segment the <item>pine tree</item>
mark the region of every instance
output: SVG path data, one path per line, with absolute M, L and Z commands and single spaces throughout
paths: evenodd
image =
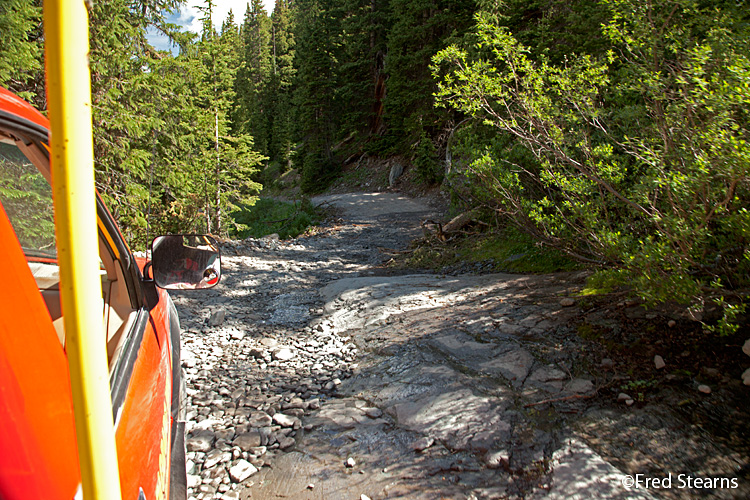
M 292 13 L 288 0 L 277 0 L 272 15 L 271 45 L 272 69 L 266 89 L 266 94 L 273 97 L 271 101 L 271 113 L 272 121 L 270 129 L 271 140 L 269 146 L 269 155 L 273 161 L 279 162 L 284 170 L 289 167 L 291 159 L 293 123 L 292 96 L 292 87 L 296 71 L 294 67 L 295 47 L 295 41 L 293 36 Z
M 262 154 L 267 154 L 269 150 L 271 122 L 271 115 L 266 90 L 272 70 L 271 47 L 271 21 L 264 9 L 261 0 L 252 0 L 247 9 L 242 27 L 243 59 L 240 71 L 237 78 L 236 86 L 238 97 L 235 114 L 238 130 L 252 135 L 255 139 L 255 146 Z
M 296 162 L 302 173 L 302 190 L 309 191 L 323 189 L 327 181 L 336 175 L 339 166 L 334 157 L 333 148 L 341 114 L 341 103 L 337 100 L 338 78 L 338 62 L 342 57 L 341 0 L 301 0 L 298 4 L 295 38 L 297 42 L 296 63 L 297 68 L 295 97 L 297 136 L 303 139 L 303 146 L 297 155 Z
M 433 138 L 443 129 L 448 117 L 443 111 L 434 109 L 432 96 L 437 88 L 429 70 L 432 56 L 450 43 L 451 39 L 462 36 L 473 25 L 474 0 L 449 1 L 445 0 L 391 0 L 393 26 L 388 35 L 388 51 L 385 64 L 389 75 L 385 103 L 385 112 L 391 140 L 401 152 L 420 141 L 422 129 Z
M 368 133 L 378 133 L 381 127 L 382 103 L 385 87 L 385 70 L 384 65 L 387 48 L 387 35 L 390 19 L 388 9 L 390 3 L 386 0 L 348 0 L 343 3 L 345 14 L 342 21 L 344 53 L 338 71 L 340 80 L 338 101 L 345 106 L 342 118 L 340 137 L 347 137 L 351 132 Z
M 42 48 L 41 1 L 37 0 L 4 0 L 0 4 L 0 84 L 27 99 L 36 99 L 36 102 L 43 105 L 45 97 L 43 86 Z

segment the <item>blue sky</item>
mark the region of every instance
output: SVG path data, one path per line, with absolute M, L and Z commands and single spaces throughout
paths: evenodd
M 195 6 L 204 4 L 201 0 L 186 0 L 178 13 L 168 17 L 168 21 L 183 26 L 187 31 L 191 31 L 196 33 L 200 32 L 200 13 Z M 230 9 L 233 11 L 235 22 L 239 24 L 243 18 L 248 4 L 248 0 L 214 0 L 215 8 L 213 15 L 214 24 L 218 30 L 226 18 Z M 170 48 L 168 41 L 165 37 L 153 34 L 149 34 L 148 39 L 154 47 L 160 50 L 169 50 Z M 264 7 L 269 15 L 272 11 L 276 0 L 263 0 Z

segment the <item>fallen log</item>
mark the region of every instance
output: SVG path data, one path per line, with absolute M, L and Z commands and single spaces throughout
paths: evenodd
M 432 236 L 428 231 L 433 231 L 438 239 L 442 241 L 446 241 L 455 234 L 463 232 L 464 227 L 474 224 L 488 225 L 475 219 L 476 212 L 472 210 L 461 213 L 445 224 L 432 220 L 426 220 L 422 222 L 422 227 L 426 237 Z

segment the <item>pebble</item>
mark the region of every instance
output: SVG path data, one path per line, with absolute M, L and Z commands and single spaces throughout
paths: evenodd
M 698 386 L 698 391 L 705 394 L 710 394 L 712 391 L 710 387 L 706 385 L 702 384 Z
M 248 451 L 255 448 L 262 446 L 262 441 L 263 441 L 261 433 L 257 430 L 254 430 L 249 432 L 244 433 L 236 437 L 232 443 L 234 447 L 235 446 L 239 448 L 244 451 Z
M 594 385 L 591 380 L 583 379 L 573 379 L 566 385 L 565 389 L 569 392 L 577 394 L 585 394 L 594 391 Z
M 279 445 L 280 450 L 287 450 L 291 448 L 296 444 L 295 439 L 290 437 L 285 436 L 281 436 L 278 441 Z
M 201 434 L 194 437 L 189 438 L 186 442 L 186 447 L 187 451 L 207 452 L 212 449 L 212 445 L 214 440 L 214 434 Z
M 300 420 L 296 417 L 294 417 L 280 413 L 276 413 L 273 417 L 273 422 L 283 427 L 292 427 Z
M 239 483 L 245 480 L 254 474 L 258 472 L 257 468 L 247 461 L 241 458 L 234 466 L 229 469 L 229 475 L 233 482 Z
M 654 364 L 656 369 L 659 370 L 663 369 L 666 365 L 664 359 L 659 355 L 655 355 L 654 358 Z
M 434 438 L 427 436 L 421 438 L 414 442 L 411 446 L 414 451 L 420 453 L 429 448 L 434 442 Z
M 614 362 L 612 359 L 608 358 L 603 358 L 600 363 L 600 365 L 603 369 L 608 370 L 612 370 L 614 367 Z
M 370 418 L 375 419 L 382 417 L 383 413 L 379 408 L 373 408 L 368 408 L 364 409 L 364 413 Z
M 228 461 L 231 455 L 222 451 L 223 450 L 214 449 L 207 453 L 203 466 L 204 469 L 209 469 L 222 462 Z
M 747 339 L 744 344 L 742 348 L 742 350 L 746 355 L 750 356 L 750 339 Z
M 213 327 L 220 326 L 225 321 L 226 312 L 223 308 L 213 311 L 210 317 L 208 322 L 209 326 Z
M 202 482 L 201 477 L 197 475 L 188 474 L 187 477 L 187 486 L 190 488 L 196 488 L 200 486 Z
M 492 469 L 496 469 L 505 468 L 509 467 L 510 461 L 510 454 L 507 450 L 499 450 L 490 452 L 485 456 L 484 461 L 488 468 Z
M 701 369 L 701 373 L 710 378 L 715 379 L 717 380 L 721 378 L 721 375 L 718 369 L 708 367 L 704 367 Z
M 571 298 L 567 297 L 565 298 L 564 298 L 560 301 L 560 305 L 563 307 L 571 307 L 575 305 L 575 300 Z
M 742 375 L 743 384 L 747 386 L 750 386 L 750 368 L 749 368 L 745 370 Z
M 295 352 L 288 348 L 281 348 L 273 353 L 273 359 L 280 361 L 287 361 L 293 359 L 295 356 Z
M 345 465 L 347 468 L 351 468 L 355 467 L 356 463 L 356 462 L 352 457 L 348 457 L 345 463 Z

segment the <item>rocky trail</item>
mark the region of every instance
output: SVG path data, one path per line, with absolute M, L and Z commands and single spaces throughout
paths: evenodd
M 620 361 L 607 358 L 571 326 L 582 313 L 572 294 L 581 286 L 583 275 L 447 275 L 394 273 L 382 264 L 421 233 L 420 220 L 436 217 L 427 206 L 393 192 L 328 196 L 314 201 L 336 207 L 340 217 L 323 225 L 315 234 L 289 241 L 267 239 L 225 243 L 222 252 L 223 280 L 215 290 L 172 293 L 182 321 L 182 361 L 187 383 L 187 435 L 189 495 L 196 499 L 388 499 L 603 498 L 750 498 L 747 449 L 727 445 L 674 413 L 672 400 L 649 402 L 620 390 Z M 672 473 L 672 488 L 625 488 L 629 474 L 663 478 Z M 678 474 L 714 479 L 710 488 L 679 488 Z

